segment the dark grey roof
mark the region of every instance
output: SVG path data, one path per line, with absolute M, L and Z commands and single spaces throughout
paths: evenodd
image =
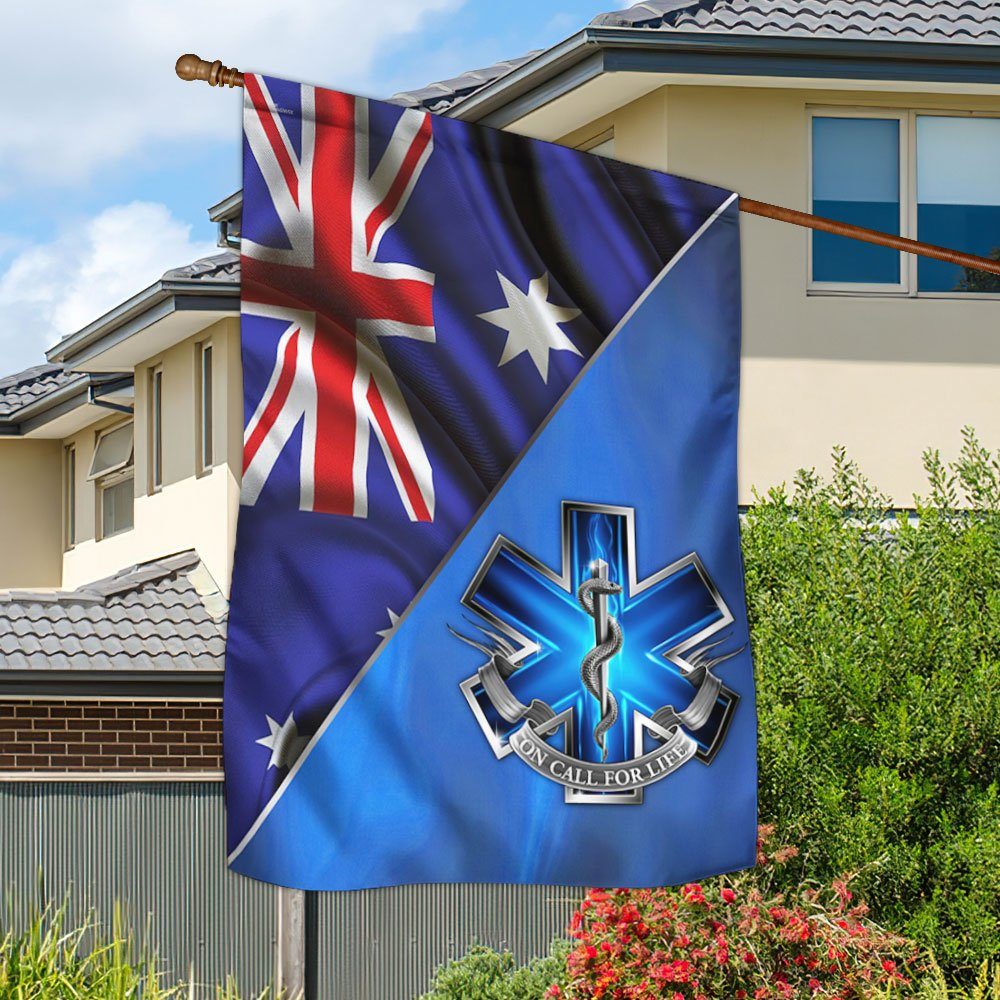
M 690 32 L 700 31 L 809 37 L 830 37 L 931 42 L 950 42 L 996 44 L 1000 38 L 1000 4 L 994 0 L 646 0 L 627 9 L 596 16 L 591 23 L 600 26 L 633 27 Z
M 0 592 L 0 674 L 6 670 L 37 670 L 123 672 L 215 672 L 223 669 L 227 605 L 196 553 L 190 551 L 125 569 L 113 576 L 71 591 L 37 592 L 16 590 Z
M 195 283 L 208 281 L 240 284 L 240 258 L 238 254 L 228 250 L 211 256 L 199 259 L 187 265 L 169 270 L 164 273 L 161 280 L 170 283 L 190 282 Z
M 85 376 L 64 370 L 61 365 L 41 364 L 24 370 L 15 374 L 0 378 L 0 421 L 14 417 L 18 411 L 76 380 L 83 380 Z
M 735 35 L 996 45 L 1000 43 L 1000 3 L 995 0 L 646 0 L 628 8 L 598 15 L 589 24 L 595 28 L 641 29 L 669 33 L 709 33 Z M 441 113 L 455 107 L 478 90 L 538 56 L 541 50 L 485 68 L 466 72 L 454 78 L 393 96 L 393 102 Z
M 402 104 L 408 107 L 419 107 L 425 110 L 437 112 L 445 110 L 489 83 L 539 55 L 543 50 L 531 51 L 520 57 L 499 62 L 487 67 L 466 72 L 451 79 L 430 84 L 424 87 L 394 95 L 391 99 L 392 103 Z

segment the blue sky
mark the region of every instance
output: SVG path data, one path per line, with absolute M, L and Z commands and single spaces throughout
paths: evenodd
M 239 95 L 179 82 L 172 71 L 175 58 L 186 50 L 251 69 L 381 97 L 555 43 L 616 3 L 583 0 L 244 0 L 239 7 L 186 0 L 104 0 L 99 6 L 63 0 L 39 0 L 5 14 L 5 35 L 19 43 L 0 65 L 5 94 L 19 96 L 0 107 L 0 360 L 0 376 L 43 361 L 44 349 L 157 278 L 165 269 L 214 251 L 215 234 L 204 210 L 240 187 Z M 38 52 L 45 52 L 44 73 L 39 73 Z

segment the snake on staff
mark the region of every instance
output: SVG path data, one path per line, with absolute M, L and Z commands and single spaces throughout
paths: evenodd
M 613 616 L 607 615 L 607 638 L 588 652 L 581 664 L 581 679 L 586 690 L 603 705 L 603 694 L 600 681 L 601 668 L 621 650 L 623 643 L 623 632 L 618 622 Z M 620 585 L 601 578 L 592 578 L 584 581 L 577 590 L 577 598 L 584 611 L 592 618 L 596 618 L 595 595 L 613 595 L 621 592 Z M 607 759 L 606 733 L 618 719 L 619 709 L 617 700 L 612 692 L 606 691 L 607 702 L 605 711 L 594 730 L 593 737 L 602 752 L 602 761 Z

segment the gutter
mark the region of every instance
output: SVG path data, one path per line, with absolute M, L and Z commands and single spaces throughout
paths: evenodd
M 133 296 L 76 333 L 62 340 L 46 353 L 47 361 L 66 364 L 69 359 L 131 320 L 171 299 L 230 298 L 239 298 L 240 290 L 239 283 L 206 280 L 195 281 L 158 281 Z
M 0 418 L 0 437 L 19 437 L 56 417 L 86 404 L 107 405 L 97 402 L 102 390 L 109 392 L 119 384 L 132 383 L 132 376 L 100 373 L 81 373 L 78 377 L 16 411 L 13 417 Z
M 152 700 L 180 699 L 199 700 L 221 700 L 223 671 L 101 671 L 30 669 L 0 670 L 0 697 L 22 700 L 81 698 L 144 698 Z
M 501 128 L 602 73 L 615 71 L 796 77 L 837 80 L 851 79 L 904 81 L 915 83 L 952 83 L 1000 85 L 1000 45 L 913 42 L 758 34 L 746 35 L 717 32 L 678 32 L 662 30 L 589 26 L 505 74 L 443 112 L 445 116 Z
M 240 247 L 240 226 L 242 206 L 242 190 L 239 190 L 208 209 L 209 220 L 216 224 L 218 232 L 217 244 L 220 248 L 233 250 L 239 253 Z

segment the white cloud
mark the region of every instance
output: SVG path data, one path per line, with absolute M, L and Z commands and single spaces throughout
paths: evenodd
M 43 351 L 64 335 L 77 330 L 157 279 L 164 271 L 220 251 L 213 243 L 191 241 L 191 227 L 177 220 L 163 203 L 139 201 L 107 208 L 92 219 L 79 222 L 51 242 L 29 246 L 14 255 L 0 277 L 0 354 L 4 359 L 4 374 L 44 361 Z
M 17 42 L 4 50 L 4 75 L 23 85 L 0 104 L 0 132 L 3 136 L 3 154 L 0 158 L 0 196 L 37 183 L 77 183 L 101 169 L 161 142 L 237 134 L 239 98 L 178 81 L 172 68 L 178 55 L 187 51 L 269 73 L 367 92 L 374 87 L 369 74 L 376 57 L 401 46 L 434 15 L 458 8 L 465 0 L 288 0 L 244 0 L 238 5 L 180 0 L 103 0 L 99 4 L 66 0 L 40 0 L 36 3 L 10 5 L 4 14 L 4 37 Z M 38 52 L 45 52 L 44 65 L 39 65 Z

